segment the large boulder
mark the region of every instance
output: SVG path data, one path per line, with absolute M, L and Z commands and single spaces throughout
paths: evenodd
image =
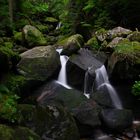
M 79 135 L 78 130 L 76 126 L 75 122 L 71 115 L 59 104 L 53 104 L 47 105 L 43 107 L 39 106 L 36 107 L 31 105 L 23 104 L 24 105 L 20 105 L 20 109 L 21 115 L 20 120 L 20 124 L 25 126 L 33 130 L 43 139 L 62 140 L 79 140 Z
M 91 78 L 92 84 L 95 78 L 95 70 L 103 65 L 102 64 L 102 63 L 96 59 L 92 52 L 88 50 L 84 49 L 80 49 L 82 50 L 79 50 L 77 55 L 72 55 L 69 59 L 66 65 L 67 77 L 68 84 L 79 89 L 82 89 L 82 91 L 84 86 L 83 83 L 84 85 L 85 74 L 88 69 L 88 72 Z
M 41 139 L 38 135 L 28 128 L 24 127 L 11 127 L 6 125 L 0 124 L 0 139 L 3 140 L 41 140 Z
M 62 49 L 61 55 L 68 55 L 69 56 L 73 54 L 73 53 L 77 53 L 78 50 L 83 46 L 84 42 L 83 38 L 80 34 L 76 34 L 71 36 L 67 38 L 65 38 L 65 39 L 58 42 L 58 46 L 59 45 L 63 46 L 63 51 Z
M 52 46 L 43 46 L 39 47 L 36 47 L 21 54 L 21 60 L 18 64 L 18 68 L 20 73 L 24 75 L 27 79 L 27 80 L 38 81 L 44 81 L 51 77 L 52 76 L 59 70 L 60 66 L 60 60 L 59 55 L 56 51 Z
M 23 35 L 24 41 L 27 45 L 27 48 L 30 48 L 35 46 L 39 46 L 46 45 L 46 40 L 43 35 L 38 29 L 33 26 L 29 25 L 25 25 L 27 26 L 24 26 L 22 33 Z
M 131 126 L 132 125 L 133 117 L 132 112 L 130 110 L 122 109 L 123 110 L 115 109 L 105 109 L 103 110 L 102 110 L 101 114 L 101 118 L 103 122 L 103 124 L 109 128 L 109 129 L 118 131 L 120 132 L 125 129 Z
M 138 42 L 131 42 L 127 40 L 125 40 L 121 42 L 115 47 L 115 50 L 111 56 L 108 61 L 108 69 L 110 76 L 113 80 L 136 80 L 140 74 L 140 70 L 139 72 L 140 66 L 140 43 Z

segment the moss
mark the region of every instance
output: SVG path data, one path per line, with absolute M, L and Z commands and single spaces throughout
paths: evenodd
M 84 43 L 83 37 L 79 34 L 76 34 L 69 37 L 66 37 L 59 40 L 58 40 L 57 44 L 60 45 L 64 46 L 68 44 L 70 42 L 76 42 L 79 46 L 80 48 Z
M 131 42 L 127 40 L 124 40 L 122 41 L 117 45 L 115 49 L 115 53 L 119 54 L 120 57 L 122 57 L 122 59 L 126 59 L 126 58 L 130 60 L 132 62 L 140 64 L 140 43 L 135 41 L 133 42 Z
M 5 125 L 0 124 L 0 139 L 3 140 L 15 140 L 13 138 L 14 130 Z
M 140 43 L 140 32 L 136 31 L 134 32 L 128 36 L 129 40 L 132 41 L 139 41 Z
M 55 23 L 59 21 L 58 20 L 52 17 L 47 17 L 47 19 L 46 17 L 44 21 L 47 22 Z
M 98 50 L 100 47 L 99 45 L 96 37 L 93 37 L 87 41 L 86 45 L 93 47 L 91 48 L 94 49 Z
M 15 32 L 14 34 L 14 38 L 15 42 L 18 42 L 16 43 L 21 42 L 22 42 L 23 37 L 22 36 L 22 32 Z
M 0 139 L 3 140 L 40 140 L 41 138 L 31 130 L 25 127 L 12 127 L 0 124 Z
M 46 25 L 39 24 L 35 26 L 43 33 L 47 33 L 49 31 L 49 27 Z

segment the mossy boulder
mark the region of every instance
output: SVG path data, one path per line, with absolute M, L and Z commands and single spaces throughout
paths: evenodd
M 80 34 L 76 34 L 74 35 L 73 35 L 69 37 L 59 41 L 58 42 L 57 44 L 64 47 L 63 48 L 63 49 L 61 53 L 63 55 L 68 55 L 69 56 L 73 54 L 73 53 L 77 53 L 78 50 L 84 45 L 84 41 L 82 36 Z
M 45 81 L 49 78 L 51 77 L 59 71 L 60 67 L 60 61 L 59 54 L 58 54 L 53 46 L 43 46 L 39 47 L 36 47 L 21 54 L 21 60 L 18 64 L 18 69 L 20 73 L 24 75 L 27 79 L 27 80 L 32 81 L 40 81 L 44 82 Z
M 94 50 L 98 50 L 100 47 L 100 46 L 96 37 L 94 36 L 90 39 L 89 39 L 85 45 L 90 47 L 90 48 Z
M 140 74 L 140 70 L 139 72 L 140 66 L 140 43 L 138 42 L 130 42 L 129 40 L 125 40 L 121 42 L 115 47 L 115 50 L 111 56 L 108 61 L 108 68 L 110 75 L 111 78 L 118 80 L 136 80 Z
M 140 32 L 136 31 L 134 32 L 129 35 L 128 36 L 127 38 L 131 41 L 136 41 L 140 42 Z
M 0 139 L 3 140 L 41 140 L 41 138 L 35 133 L 31 130 L 25 127 L 11 127 L 6 125 L 0 124 Z
M 42 137 L 42 139 L 45 138 L 59 140 L 79 140 L 79 135 L 78 130 L 76 126 L 75 122 L 71 115 L 59 104 L 55 105 L 55 104 L 51 105 L 47 105 L 46 107 L 39 107 L 41 106 L 35 107 L 29 107 L 32 105 L 21 105 L 21 118 L 20 123 L 31 129 L 33 129 L 36 133 Z
M 31 47 L 46 45 L 47 41 L 46 43 L 46 40 L 43 35 L 38 29 L 33 26 L 29 25 L 25 25 L 27 26 L 24 26 L 22 33 L 23 33 L 24 42 L 27 44 L 27 48 L 31 48 Z

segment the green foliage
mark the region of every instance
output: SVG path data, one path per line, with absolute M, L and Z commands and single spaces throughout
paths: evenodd
M 140 94 L 140 81 L 135 81 L 135 82 L 132 88 L 132 94 L 136 96 L 139 96 Z
M 5 119 L 13 123 L 13 121 L 14 123 L 16 119 L 17 121 L 17 99 L 19 99 L 19 95 L 18 97 L 17 95 L 12 93 L 6 86 L 1 84 L 0 87 L 0 118 Z
M 42 1 L 43 0 L 37 0 L 39 1 L 35 0 L 36 1 L 32 0 L 23 0 L 25 1 L 22 0 L 20 6 L 21 12 L 26 15 L 28 16 L 34 14 L 43 13 L 48 12 L 48 4 Z
M 13 93 L 20 94 L 20 90 L 25 83 L 25 78 L 23 76 L 11 74 L 9 74 L 5 77 L 5 81 L 3 81 L 4 85 Z

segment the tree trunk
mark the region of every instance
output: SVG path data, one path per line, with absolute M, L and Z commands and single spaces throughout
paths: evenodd
M 9 12 L 10 22 L 12 25 L 13 21 L 13 6 L 14 0 L 9 0 Z

